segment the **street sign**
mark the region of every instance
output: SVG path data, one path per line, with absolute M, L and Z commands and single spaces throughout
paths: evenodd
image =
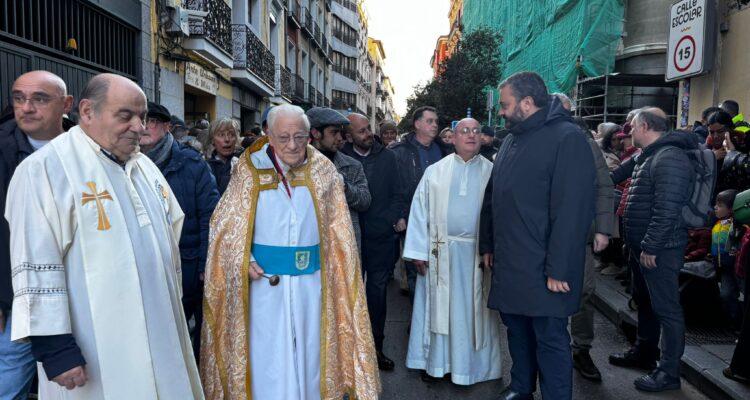
M 670 18 L 669 39 L 667 55 L 666 81 L 676 80 L 709 72 L 713 66 L 715 35 L 715 0 L 678 0 L 672 4 L 670 11 Z

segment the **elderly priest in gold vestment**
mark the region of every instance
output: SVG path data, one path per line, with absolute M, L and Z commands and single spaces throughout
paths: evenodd
M 352 399 L 377 399 L 380 385 L 373 341 L 365 299 L 356 243 L 343 188 L 343 181 L 330 161 L 308 144 L 309 123 L 302 109 L 291 105 L 275 106 L 268 116 L 268 135 L 258 140 L 242 156 L 232 173 L 232 179 L 212 218 L 205 281 L 204 321 L 201 348 L 201 374 L 207 399 L 269 399 L 302 400 L 322 399 L 339 400 L 348 393 Z

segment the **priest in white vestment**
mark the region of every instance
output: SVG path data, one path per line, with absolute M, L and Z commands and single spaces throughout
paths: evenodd
M 486 307 L 491 275 L 489 269 L 481 266 L 477 240 L 481 207 L 485 189 L 490 177 L 492 163 L 479 154 L 481 133 L 480 126 L 476 120 L 469 118 L 460 121 L 456 128 L 454 142 L 456 153 L 447 156 L 427 169 L 419 184 L 412 202 L 403 256 L 414 261 L 418 273 L 406 364 L 408 368 L 423 370 L 423 380 L 427 381 L 450 374 L 453 384 L 468 385 L 501 377 L 501 353 L 498 314 Z
M 30 340 L 35 358 L 39 361 L 40 399 L 202 399 L 203 395 L 180 300 L 180 263 L 178 244 L 183 214 L 165 179 L 154 164 L 137 149 L 144 128 L 146 97 L 140 88 L 130 80 L 111 74 L 101 74 L 92 78 L 84 89 L 80 103 L 80 125 L 61 135 L 20 164 L 10 184 L 5 217 L 9 220 L 11 235 L 11 259 L 14 290 L 12 340 Z

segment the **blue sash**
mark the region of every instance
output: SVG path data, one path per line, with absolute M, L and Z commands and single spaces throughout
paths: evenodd
M 304 247 L 295 247 L 273 246 L 264 245 L 252 243 L 252 254 L 256 261 L 267 275 L 290 275 L 295 276 L 299 275 L 312 274 L 320 269 L 320 249 L 319 245 Z

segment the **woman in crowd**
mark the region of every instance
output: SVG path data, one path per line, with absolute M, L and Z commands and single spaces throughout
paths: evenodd
M 221 118 L 211 123 L 209 129 L 208 144 L 206 154 L 207 161 L 217 182 L 217 184 L 220 194 L 223 194 L 227 187 L 231 176 L 231 171 L 238 159 L 238 151 L 241 151 L 239 134 L 240 130 L 239 124 L 236 120 L 229 118 Z
M 622 130 L 621 126 L 613 123 L 603 123 L 598 125 L 598 133 L 600 137 L 600 146 L 605 160 L 610 171 L 612 171 L 620 165 L 620 159 L 614 141 L 616 134 Z

